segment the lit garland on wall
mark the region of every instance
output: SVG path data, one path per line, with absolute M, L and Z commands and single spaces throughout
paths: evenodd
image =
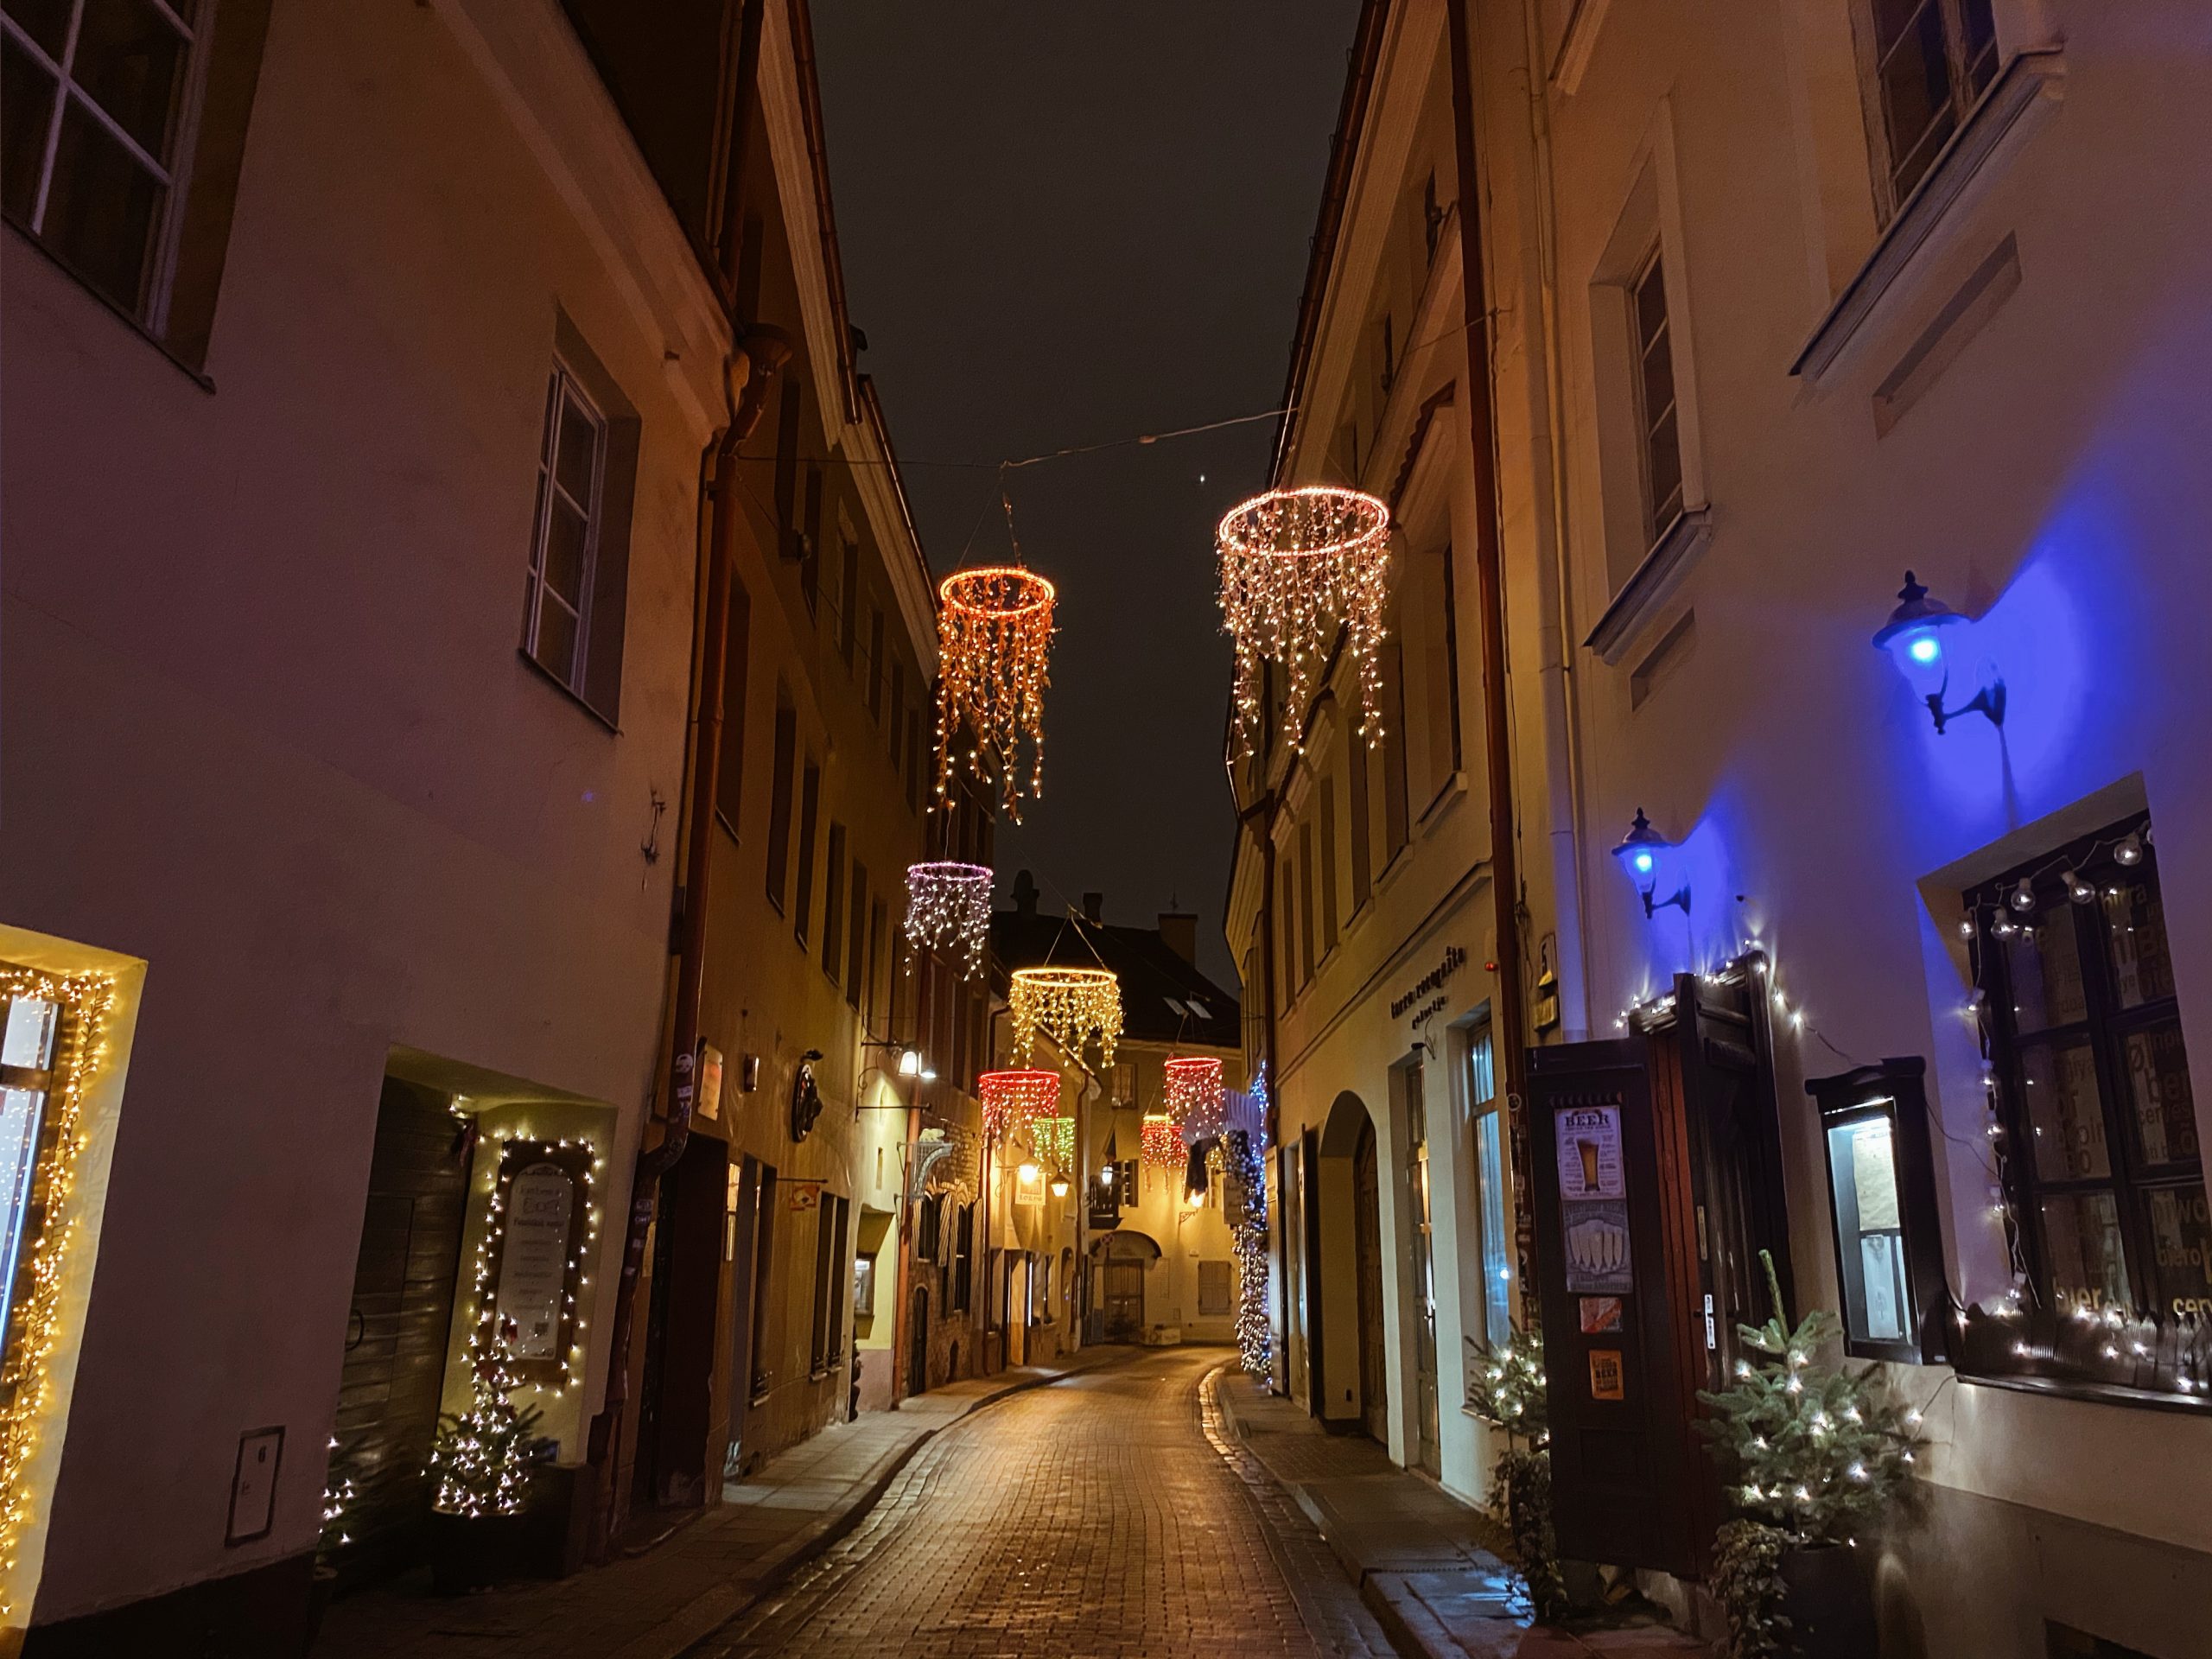
M 912 864 L 906 872 L 908 902 L 904 931 L 912 948 L 906 957 L 906 972 L 916 973 L 923 951 L 934 950 L 960 962 L 963 979 L 973 979 L 982 965 L 988 938 L 991 904 L 992 871 L 987 867 L 948 861 Z
M 473 1326 L 468 1351 L 474 1364 L 481 1344 L 495 1335 L 499 1319 L 496 1277 L 503 1260 L 508 1204 L 514 1176 L 535 1159 L 545 1159 L 579 1181 L 578 1194 L 584 1207 L 586 1223 L 582 1240 L 570 1239 L 564 1260 L 563 1319 L 569 1340 L 559 1344 L 558 1383 L 550 1392 L 563 1392 L 581 1386 L 582 1336 L 587 1326 L 566 1277 L 573 1274 L 579 1290 L 591 1283 L 586 1268 L 599 1233 L 600 1211 L 591 1198 L 592 1174 L 604 1165 L 588 1138 L 544 1140 L 525 1135 L 500 1142 L 500 1158 L 487 1208 L 487 1225 L 475 1253 L 469 1316 Z M 549 1155 L 555 1152 L 583 1155 L 585 1166 L 578 1170 Z
M 1185 1150 L 1179 1130 L 1173 1118 L 1163 1113 L 1143 1115 L 1141 1130 L 1141 1155 L 1143 1164 L 1155 1167 L 1172 1168 L 1182 1166 L 1185 1161 Z
M 1164 1107 L 1178 1124 L 1186 1145 L 1219 1137 L 1225 1128 L 1225 1104 L 1222 1061 L 1203 1056 L 1171 1058 L 1164 1063 Z
M 1232 1130 L 1223 1136 L 1226 1183 L 1237 1214 L 1231 1243 L 1239 1274 L 1238 1346 L 1243 1370 L 1266 1382 L 1272 1377 L 1274 1352 L 1269 1304 L 1269 1216 L 1265 1178 L 1266 1136 L 1263 1128 Z M 1252 1117 L 1262 1127 L 1267 1122 L 1267 1076 L 1264 1060 L 1255 1075 L 1249 1094 L 1258 1109 Z
M 86 1092 L 107 1058 L 106 1022 L 115 995 L 115 981 L 104 975 L 54 976 L 29 969 L 0 969 L 0 995 L 46 1001 L 60 1009 L 48 1092 L 50 1147 L 42 1173 L 43 1217 L 31 1248 L 31 1287 L 17 1319 L 0 1386 L 13 1385 L 0 1414 L 0 1619 L 16 1620 L 15 1586 L 20 1542 L 32 1519 L 35 1498 L 24 1482 L 45 1415 L 54 1407 L 48 1364 L 58 1342 L 63 1274 L 79 1217 L 71 1202 L 76 1163 L 87 1141 L 82 1122 Z
M 1052 583 L 1017 565 L 958 570 L 941 583 L 937 796 L 944 805 L 954 770 L 957 744 L 965 730 L 978 746 L 966 755 L 971 768 L 982 769 L 984 751 L 996 772 L 1003 810 L 1013 822 L 1019 823 L 1022 783 L 1020 749 L 1025 737 L 1029 744 L 1028 797 L 1041 796 L 1043 696 L 1048 683 L 1048 660 L 1056 594 Z
M 1379 654 L 1385 632 L 1390 519 L 1385 503 L 1363 492 L 1327 486 L 1271 491 L 1243 503 L 1224 518 L 1217 530 L 1221 609 L 1235 647 L 1234 704 L 1240 754 L 1253 753 L 1264 719 L 1262 664 L 1281 663 L 1288 675 L 1281 724 L 1286 741 L 1294 750 L 1316 681 L 1341 628 L 1358 676 L 1361 705 L 1360 734 L 1371 745 L 1382 737 Z
M 977 1094 L 982 1105 L 984 1138 L 994 1141 L 1058 1113 L 1062 1079 L 1057 1071 L 1031 1069 L 1009 1069 L 985 1072 L 977 1079 Z
M 1068 1054 L 1077 1056 L 1094 1034 L 1099 1043 L 1101 1069 L 1110 1069 L 1122 1027 L 1122 1011 L 1117 976 L 1108 969 L 1048 967 L 1020 969 L 1013 973 L 1009 991 L 1008 1009 L 1016 1054 L 1026 1061 L 1030 1057 L 1036 1034 L 1040 1031 L 1053 1038 Z

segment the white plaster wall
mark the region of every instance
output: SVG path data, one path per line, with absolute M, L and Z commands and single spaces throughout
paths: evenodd
M 11 921 L 145 959 L 145 992 L 37 1612 L 42 1622 L 254 1566 L 313 1543 L 385 1055 L 399 1042 L 613 1104 L 629 1147 L 652 1081 L 668 916 L 672 819 L 646 862 L 651 797 L 678 794 L 690 642 L 700 406 L 712 406 L 713 355 L 671 366 L 685 327 L 639 304 L 640 291 L 689 292 L 697 278 L 677 244 L 613 241 L 579 222 L 541 162 L 578 134 L 521 134 L 499 110 L 442 18 L 423 8 L 278 8 L 270 24 L 204 391 L 11 232 L 4 236 L 6 396 L 0 901 Z M 619 736 L 534 673 L 515 653 L 556 307 L 564 308 L 643 416 Z M 274 1423 L 288 1431 L 270 1537 L 226 1548 L 224 1523 L 239 1432 Z M 620 1214 L 630 1164 L 617 1145 L 604 1206 Z M 621 1230 L 607 1227 L 594 1275 L 611 1279 Z M 644 290 L 610 259 L 660 265 Z

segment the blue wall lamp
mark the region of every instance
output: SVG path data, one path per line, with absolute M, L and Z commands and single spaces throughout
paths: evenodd
M 1653 917 L 1659 907 L 1679 906 L 1688 916 L 1692 904 L 1689 881 L 1681 867 L 1681 849 L 1655 830 L 1640 806 L 1630 830 L 1611 852 L 1638 891 L 1647 918 Z
M 1930 595 L 1910 569 L 1898 595 L 1900 602 L 1872 639 L 1876 646 L 1887 650 L 1916 696 L 1926 703 L 1940 735 L 1949 721 L 1970 713 L 1980 713 L 2000 728 L 2005 718 L 2005 687 L 2003 679 L 1993 673 L 1969 700 L 1954 708 L 1946 708 L 1945 698 L 1950 688 L 1953 662 L 1972 635 L 1973 621 Z

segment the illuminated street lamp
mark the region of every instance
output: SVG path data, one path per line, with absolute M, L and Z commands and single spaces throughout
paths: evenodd
M 1980 713 L 2000 728 L 2004 721 L 2006 696 L 2004 680 L 1993 673 L 1968 701 L 1949 709 L 1944 703 L 1954 677 L 1954 664 L 1973 636 L 1974 623 L 1937 599 L 1908 570 L 1895 608 L 1872 643 L 1888 652 L 1915 694 L 1928 707 L 1939 735 L 1949 721 L 1969 713 Z
M 1691 904 L 1690 885 L 1681 868 L 1681 849 L 1659 833 L 1650 823 L 1643 810 L 1639 807 L 1629 832 L 1611 851 L 1640 896 L 1647 918 L 1654 916 L 1657 908 L 1678 906 L 1688 915 Z

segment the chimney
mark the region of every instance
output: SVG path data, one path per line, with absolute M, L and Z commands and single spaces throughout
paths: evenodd
M 1165 912 L 1159 915 L 1158 931 L 1162 941 L 1179 957 L 1195 967 L 1197 916 L 1192 912 Z
M 1039 890 L 1032 872 L 1026 868 L 1019 870 L 1012 886 L 1012 895 L 1017 913 L 1025 919 L 1033 919 L 1038 913 Z
M 1103 922 L 1103 893 L 1092 890 L 1083 894 L 1083 908 L 1086 918 L 1096 925 Z

